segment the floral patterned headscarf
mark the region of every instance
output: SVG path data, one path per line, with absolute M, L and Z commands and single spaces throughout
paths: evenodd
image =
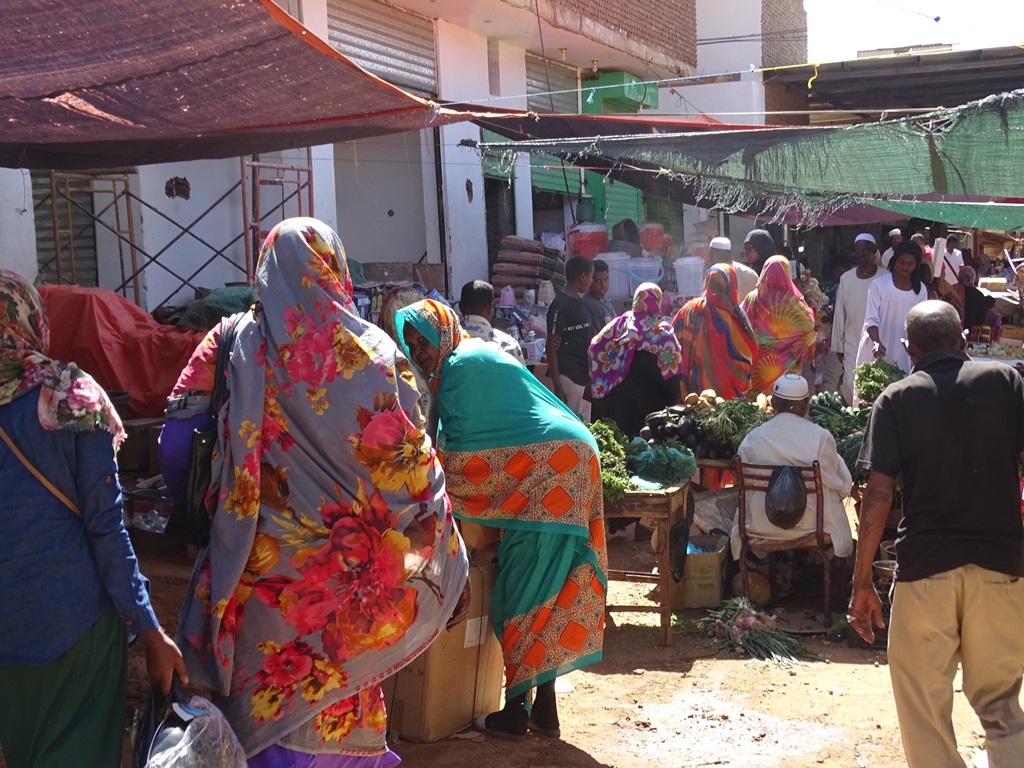
M 41 426 L 48 430 L 65 429 L 76 431 L 91 431 L 98 427 L 110 431 L 117 446 L 125 437 L 123 426 L 106 393 L 93 378 L 74 365 L 53 360 L 46 355 L 49 346 L 50 334 L 44 305 L 38 291 L 14 272 L 0 269 L 0 407 L 37 387 L 41 388 L 38 404 L 38 415 Z
M 216 689 L 225 699 L 219 703 L 246 751 L 252 755 L 277 742 L 301 751 L 372 755 L 385 752 L 385 712 L 378 682 L 402 667 L 429 645 L 456 606 L 469 568 L 455 530 L 440 465 L 426 432 L 413 376 L 391 338 L 355 314 L 344 249 L 336 233 L 317 219 L 294 218 L 275 226 L 264 242 L 255 276 L 259 305 L 236 321 L 237 334 L 228 365 L 228 400 L 219 417 L 222 431 L 213 464 L 215 509 L 210 544 L 197 561 L 195 585 L 182 614 L 180 638 L 195 683 Z M 176 390 L 190 386 L 180 379 Z
M 404 338 L 404 329 L 407 322 L 439 350 L 438 362 L 434 372 L 429 375 L 433 391 L 437 391 L 444 364 L 461 342 L 470 336 L 462 330 L 460 321 L 456 312 L 442 303 L 433 299 L 425 299 L 402 309 L 397 312 L 395 318 L 396 335 L 404 353 L 409 357 L 409 350 Z
M 662 291 L 655 283 L 642 283 L 636 288 L 631 309 L 609 323 L 591 342 L 589 353 L 592 393 L 595 398 L 604 397 L 624 380 L 630 369 L 635 352 L 641 350 L 654 353 L 662 377 L 666 380 L 681 373 L 683 364 L 682 351 L 669 323 L 661 314 Z

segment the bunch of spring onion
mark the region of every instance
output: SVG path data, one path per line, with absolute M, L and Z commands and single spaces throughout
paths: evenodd
M 709 635 L 718 638 L 722 645 L 730 648 L 739 655 L 746 655 L 753 659 L 768 660 L 781 664 L 791 664 L 809 654 L 797 637 L 778 629 L 776 617 L 759 611 L 746 597 L 737 597 L 724 602 L 721 608 L 709 612 L 707 617 L 699 622 L 699 627 Z

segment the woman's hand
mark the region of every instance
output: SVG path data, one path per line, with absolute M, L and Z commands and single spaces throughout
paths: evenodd
M 177 672 L 182 682 L 187 685 L 189 680 L 182 655 L 175 642 L 160 628 L 141 633 L 140 637 L 146 653 L 148 678 L 152 684 L 159 687 L 163 694 L 167 695 L 170 691 L 174 672 Z
M 465 585 L 451 617 L 446 624 L 446 628 L 449 632 L 468 617 L 472 595 L 471 582 L 467 574 Z
M 873 343 L 873 355 L 876 360 L 880 360 L 885 359 L 886 353 L 887 351 L 885 346 L 879 341 Z

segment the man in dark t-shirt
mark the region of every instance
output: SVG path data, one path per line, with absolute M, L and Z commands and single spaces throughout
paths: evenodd
M 906 317 L 907 350 L 915 366 L 907 378 L 888 387 L 875 402 L 859 460 L 870 473 L 860 518 L 858 550 L 848 619 L 852 627 L 870 643 L 876 627 L 882 627 L 882 606 L 872 581 L 872 565 L 892 503 L 896 478 L 902 475 L 904 508 L 896 545 L 898 565 L 889 627 L 888 660 L 906 758 L 910 768 L 961 765 L 951 719 L 953 678 L 959 661 L 963 670 L 963 690 L 986 731 L 986 751 L 991 768 L 1020 765 L 1024 755 L 1024 715 L 1018 702 L 1024 671 L 1024 546 L 1018 469 L 1024 457 L 1024 383 L 1012 367 L 996 362 L 972 362 L 965 354 L 959 318 L 954 308 L 943 301 L 928 301 L 915 306 Z
M 548 346 L 555 350 L 548 353 L 548 369 L 554 394 L 567 404 L 569 408 L 586 422 L 590 420 L 590 403 L 583 397 L 589 382 L 589 370 L 588 355 L 590 342 L 594 334 L 591 325 L 589 313 L 581 297 L 589 289 L 594 269 L 591 260 L 583 256 L 574 256 L 568 260 L 565 267 L 566 285 L 564 291 L 556 296 L 547 311 L 547 328 L 548 338 L 556 341 Z

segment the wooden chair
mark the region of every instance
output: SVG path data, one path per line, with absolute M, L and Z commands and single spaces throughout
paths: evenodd
M 814 496 L 816 513 L 816 528 L 814 533 L 791 539 L 780 540 L 764 538 L 747 532 L 746 492 L 766 492 L 771 476 L 777 465 L 769 465 L 745 463 L 737 455 L 734 460 L 735 464 L 737 486 L 739 490 L 738 505 L 738 524 L 741 541 L 740 566 L 746 592 L 750 593 L 747 556 L 752 548 L 767 552 L 769 556 L 770 580 L 773 592 L 776 588 L 776 553 L 782 551 L 807 550 L 816 552 L 822 563 L 824 572 L 824 597 L 825 627 L 832 626 L 832 611 L 831 566 L 828 552 L 832 545 L 831 538 L 824 530 L 824 496 L 819 463 L 815 460 L 811 467 L 796 467 L 799 471 L 808 496 Z

